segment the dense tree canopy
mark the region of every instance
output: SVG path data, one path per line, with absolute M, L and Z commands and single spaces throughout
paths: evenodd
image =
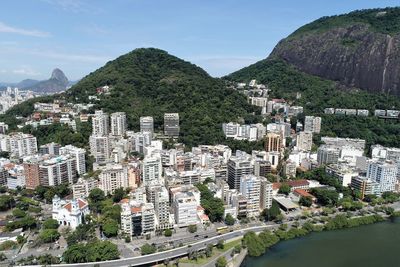
M 225 209 L 223 201 L 219 198 L 213 196 L 215 195 L 208 189 L 207 185 L 203 184 L 198 184 L 197 187 L 199 189 L 201 196 L 201 206 L 205 209 L 205 213 L 208 215 L 211 222 L 220 221 L 222 221 L 224 214 Z

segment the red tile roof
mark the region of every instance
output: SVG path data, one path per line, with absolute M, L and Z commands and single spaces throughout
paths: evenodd
M 295 188 L 294 193 L 300 195 L 298 196 L 309 197 L 313 199 L 315 198 L 314 196 L 303 189 L 296 189 Z
M 133 213 L 137 213 L 142 211 L 142 208 L 140 207 L 131 207 L 131 212 Z

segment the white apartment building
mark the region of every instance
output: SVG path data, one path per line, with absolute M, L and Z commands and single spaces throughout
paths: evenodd
M 179 121 L 179 114 L 177 113 L 165 113 L 164 116 L 164 134 L 167 136 L 178 137 L 179 135 L 180 130 Z
M 142 181 L 144 185 L 146 185 L 157 184 L 162 183 L 162 178 L 161 180 L 162 174 L 162 170 L 161 159 L 158 157 L 145 157 L 142 163 Z
M 110 141 L 108 136 L 103 136 L 91 135 L 89 139 L 91 155 L 95 158 L 95 162 L 101 164 L 103 164 L 109 161 L 110 159 L 111 150 L 111 146 Z
M 127 128 L 127 123 L 126 116 L 125 112 L 116 112 L 111 114 L 111 134 L 114 136 L 124 136 L 126 132 Z
M 78 178 L 77 175 L 76 162 L 75 158 L 68 155 L 61 156 L 53 157 L 48 159 L 44 159 L 39 165 L 39 178 L 42 185 L 53 186 L 64 184 L 72 184 L 76 182 Z
M 267 180 L 266 178 L 260 177 L 260 210 L 268 209 L 272 206 L 273 194 L 273 187 L 272 183 Z
M 261 185 L 260 178 L 254 175 L 246 175 L 241 177 L 240 189 L 239 191 L 247 200 L 247 217 L 255 217 L 259 215 L 260 211 L 260 193 Z
M 144 153 L 144 151 L 145 147 L 150 145 L 152 141 L 152 134 L 149 132 L 142 132 L 140 133 L 135 133 L 132 138 L 134 142 L 134 150 L 140 153 Z
M 125 189 L 129 187 L 128 178 L 128 169 L 127 167 L 120 164 L 110 164 L 105 166 L 105 167 L 102 171 L 99 176 L 99 188 L 104 191 L 105 194 L 113 194 L 115 190 L 119 188 L 123 188 Z
M 339 158 L 340 150 L 341 149 L 337 147 L 333 147 L 325 145 L 321 145 L 318 149 L 317 154 L 317 160 L 320 165 L 324 164 L 329 165 L 327 164 L 337 163 Z
M 152 136 L 154 132 L 154 121 L 153 117 L 149 116 L 144 116 L 146 117 L 140 117 L 140 130 L 142 133 L 147 132 L 147 133 L 151 133 Z
M 74 157 L 75 157 L 76 163 L 76 169 L 78 174 L 81 175 L 86 173 L 86 161 L 85 157 L 86 151 L 85 149 L 76 147 L 71 145 L 67 145 L 65 146 L 60 148 L 59 150 L 59 154 L 62 155 L 70 155 Z
M 121 205 L 122 210 L 121 213 L 121 226 L 122 232 L 131 236 L 137 236 L 150 235 L 154 234 L 155 228 L 155 216 L 154 207 L 152 203 L 145 203 L 134 201 L 126 202 Z
M 246 175 L 251 174 L 252 174 L 253 170 L 250 159 L 244 156 L 233 156 L 229 159 L 228 164 L 228 184 L 231 189 L 235 189 L 239 190 L 240 188 L 241 178 Z
M 296 145 L 297 148 L 302 151 L 311 151 L 313 142 L 313 133 L 311 132 L 302 131 L 297 134 Z
M 83 198 L 87 198 L 89 195 L 91 190 L 92 190 L 98 187 L 98 181 L 95 179 L 90 178 L 88 179 L 79 179 L 77 183 L 72 185 L 73 197 L 74 199 Z
M 372 154 L 372 158 L 375 159 L 382 159 L 387 160 L 400 161 L 400 148 L 392 148 L 384 147 L 380 145 L 373 145 L 372 147 L 371 145 Z
M 169 196 L 168 191 L 165 186 L 159 185 L 154 186 L 150 186 L 146 188 L 147 196 L 147 200 L 152 203 L 153 203 L 156 216 L 156 229 L 161 230 L 166 229 L 173 228 L 173 223 L 170 222 L 170 207 Z
M 6 134 L 6 133 L 8 130 L 8 125 L 3 122 L 0 122 L 0 134 Z
M 342 164 L 333 164 L 326 167 L 326 173 L 327 173 L 337 178 L 341 185 L 346 187 L 350 185 L 353 178 L 358 176 L 359 174 L 358 172 L 348 167 L 348 165 Z
M 367 173 L 366 177 L 380 184 L 380 191 L 381 193 L 389 191 L 395 191 L 395 186 L 397 182 L 397 176 L 398 166 L 394 163 L 390 161 L 368 161 Z
M 101 110 L 97 110 L 96 109 L 95 114 L 92 119 L 92 135 L 99 136 L 107 136 L 109 133 L 109 115 Z
M 307 116 L 305 118 L 304 127 L 304 131 L 306 131 L 316 133 L 320 133 L 321 127 L 321 117 Z
M 38 151 L 37 144 L 37 138 L 30 134 L 25 134 L 20 132 L 16 132 L 8 135 L 0 135 L 0 145 L 1 151 L 10 152 L 11 157 L 20 158 L 27 156 L 35 155 Z
M 176 194 L 173 204 L 174 215 L 176 224 L 180 227 L 182 227 L 198 223 L 197 208 L 199 204 L 196 200 L 196 198 L 192 192 L 181 192 Z

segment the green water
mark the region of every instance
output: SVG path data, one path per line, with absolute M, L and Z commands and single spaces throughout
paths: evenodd
M 349 229 L 316 233 L 314 233 L 302 238 L 281 242 L 272 248 L 262 256 L 257 258 L 248 258 L 242 263 L 242 267 L 400 267 L 400 218 L 395 221 L 386 222 Z

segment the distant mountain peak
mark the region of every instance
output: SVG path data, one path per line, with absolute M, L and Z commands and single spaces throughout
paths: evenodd
M 66 86 L 68 83 L 68 79 L 65 75 L 61 69 L 57 68 L 55 68 L 52 73 L 50 80 L 56 80 L 60 82 L 61 84 L 65 84 Z

